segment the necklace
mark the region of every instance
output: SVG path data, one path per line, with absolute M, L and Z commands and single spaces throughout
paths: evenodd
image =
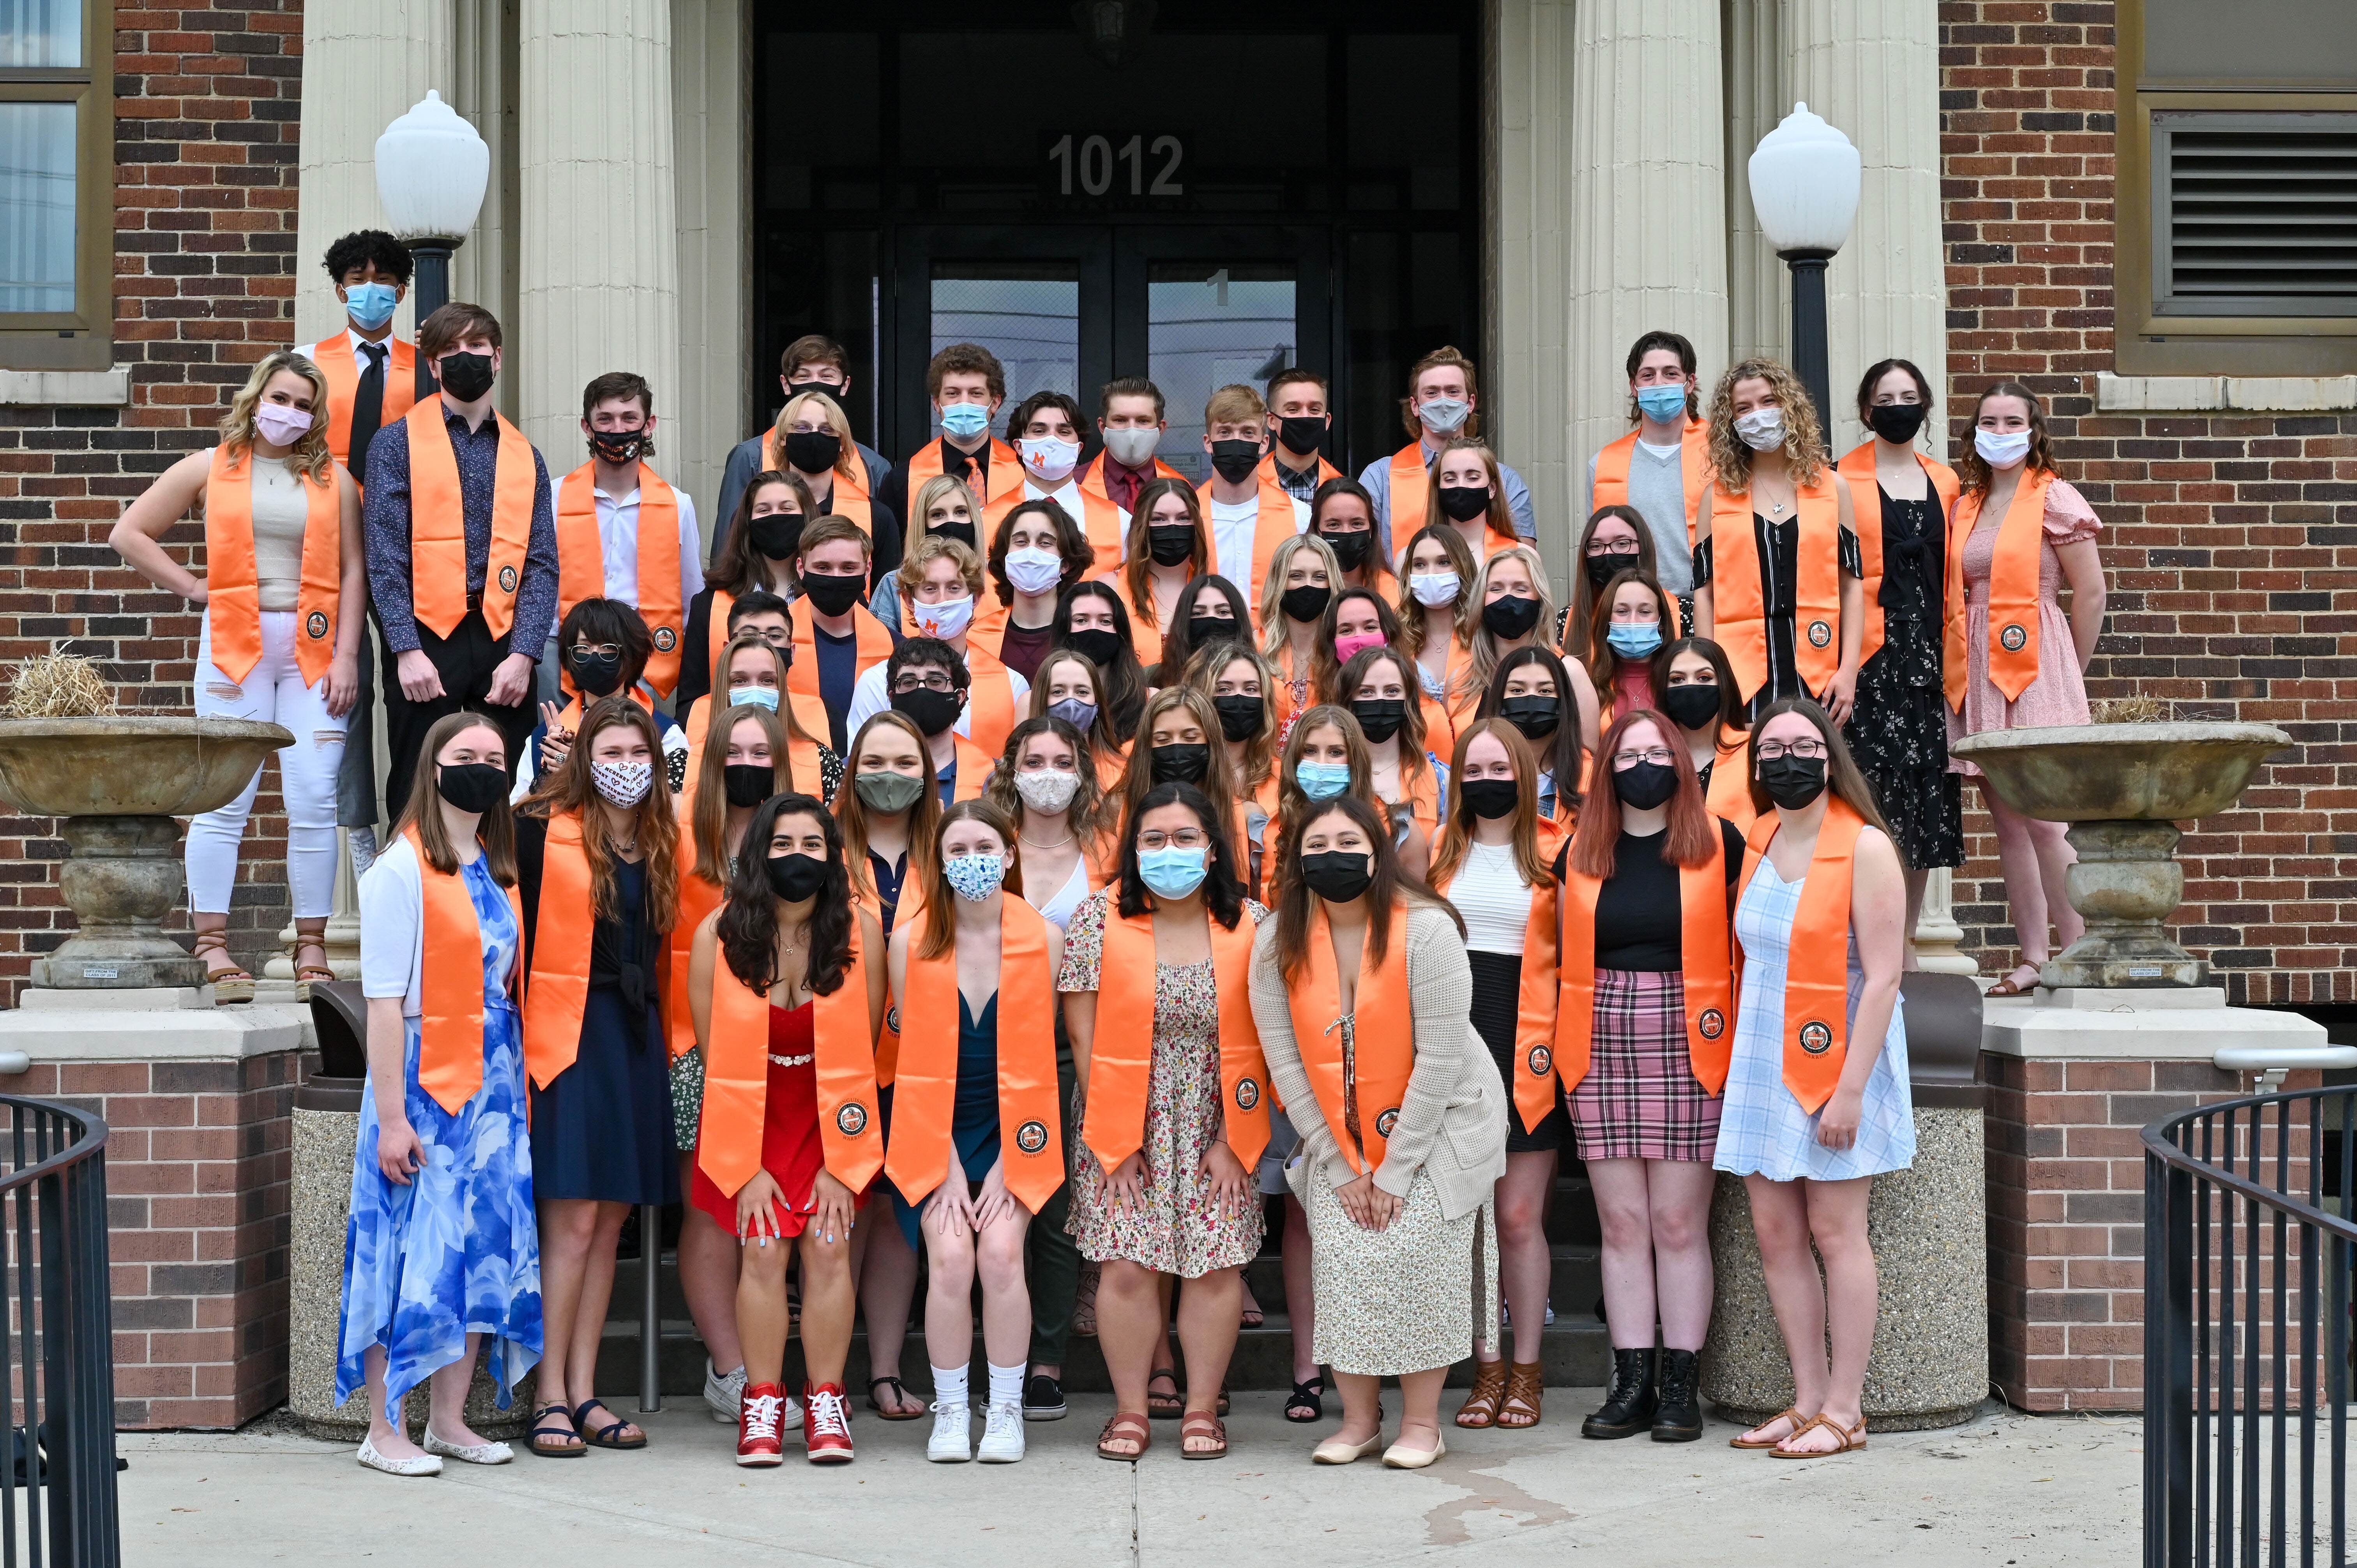
M 1018 829 L 1018 839 L 1020 843 L 1033 848 L 1045 850 L 1063 847 L 1074 843 L 1073 835 L 1068 832 L 1067 835 L 1062 839 L 1052 843 L 1044 843 L 1030 838 L 1021 833 Z

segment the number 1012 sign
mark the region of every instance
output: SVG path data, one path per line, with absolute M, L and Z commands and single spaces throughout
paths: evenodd
M 1049 194 L 1065 199 L 1095 199 L 1175 198 L 1186 195 L 1181 173 L 1185 154 L 1183 140 L 1178 134 L 1145 133 L 1085 134 L 1066 132 L 1050 140 L 1045 134 L 1045 183 Z

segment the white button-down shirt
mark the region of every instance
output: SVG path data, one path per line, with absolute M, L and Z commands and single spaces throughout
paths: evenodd
M 637 607 L 640 602 L 637 575 L 638 521 L 641 490 L 634 489 L 619 499 L 592 485 L 604 567 L 605 596 Z M 701 548 L 693 500 L 684 489 L 673 486 L 678 516 L 682 615 L 705 585 L 700 564 Z

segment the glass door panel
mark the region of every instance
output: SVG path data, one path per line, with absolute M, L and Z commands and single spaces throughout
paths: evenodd
M 1208 457 L 1202 449 L 1203 408 L 1212 391 L 1240 381 L 1260 392 L 1272 376 L 1296 363 L 1298 338 L 1295 269 L 1288 263 L 1189 261 L 1149 263 L 1146 287 L 1147 375 L 1165 394 L 1169 425 L 1162 445 L 1162 460 L 1200 482 L 1209 476 Z
M 1078 263 L 1048 260 L 1016 262 L 935 262 L 931 267 L 929 356 L 953 343 L 974 342 L 990 349 L 1005 365 L 1007 404 L 1018 403 L 1037 390 L 1059 391 L 1076 395 L 1080 381 L 1080 268 Z M 929 411 L 926 438 L 939 436 L 940 425 Z

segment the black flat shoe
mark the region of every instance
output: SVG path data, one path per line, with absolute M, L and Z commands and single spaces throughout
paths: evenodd
M 1616 1439 L 1638 1435 L 1651 1429 L 1658 1405 L 1654 1352 L 1650 1348 L 1614 1348 L 1614 1369 L 1605 1404 L 1583 1423 L 1582 1437 L 1595 1439 Z
M 1048 1422 L 1064 1419 L 1068 1412 L 1068 1404 L 1059 1379 L 1036 1372 L 1025 1383 L 1022 1399 L 1022 1414 L 1026 1422 Z

